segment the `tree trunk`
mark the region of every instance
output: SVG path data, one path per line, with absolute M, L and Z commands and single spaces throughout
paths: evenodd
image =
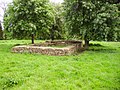
M 0 40 L 4 39 L 3 38 L 3 34 L 1 22 L 0 23 Z
M 34 44 L 34 34 L 31 35 L 32 44 Z
M 0 40 L 3 40 L 3 32 L 4 31 L 0 30 Z
M 53 24 L 51 31 L 51 39 L 53 42 L 54 38 L 54 26 Z
M 7 36 L 8 35 L 4 34 L 4 39 L 7 40 Z
M 85 40 L 85 47 L 84 45 L 85 49 L 87 49 L 89 48 L 89 40 Z
M 51 33 L 51 39 L 53 42 L 54 38 L 54 33 Z

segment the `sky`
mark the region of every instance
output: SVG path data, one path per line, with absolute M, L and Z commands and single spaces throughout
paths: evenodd
M 65 0 L 49 0 L 56 3 L 61 3 Z
M 0 0 L 0 2 L 12 2 L 14 0 Z
M 5 7 L 3 5 L 3 3 L 9 3 L 13 1 L 11 0 L 0 0 L 0 17 L 0 21 L 4 21 L 2 20 L 3 18 L 4 12 L 2 8 L 1 7 Z
M 62 0 L 49 0 L 56 3 L 62 3 L 64 1 Z M 0 0 L 0 2 L 12 2 L 14 0 Z

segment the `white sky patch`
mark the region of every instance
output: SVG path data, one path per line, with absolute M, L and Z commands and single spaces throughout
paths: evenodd
M 49 1 L 57 3 L 61 3 L 65 0 L 51 0 Z
M 0 2 L 8 2 L 9 3 L 13 1 L 14 0 L 0 0 Z
M 14 0 L 0 0 L 0 21 L 3 21 L 4 12 L 3 7 L 4 9 L 7 5 L 7 4 L 12 2 Z

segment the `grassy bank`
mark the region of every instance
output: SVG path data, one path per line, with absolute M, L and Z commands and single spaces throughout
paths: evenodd
M 31 42 L 32 41 L 26 40 L 9 40 L 5 41 L 0 41 L 0 90 L 51 90 L 120 90 L 120 42 L 93 42 L 93 43 L 90 47 L 90 49 L 80 54 L 73 56 L 50 56 L 34 54 L 21 54 L 11 53 L 11 48 L 16 44 L 27 44 Z M 42 41 L 36 41 L 37 43 Z

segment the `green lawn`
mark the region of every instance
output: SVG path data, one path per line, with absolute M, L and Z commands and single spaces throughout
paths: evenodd
M 7 41 L 0 41 L 0 90 L 120 90 L 120 42 L 92 42 L 95 43 L 100 44 L 102 45 L 94 46 L 94 45 L 90 47 L 90 49 L 80 54 L 72 56 L 50 56 L 34 54 L 21 54 L 11 53 L 11 48 L 16 44 L 27 44 L 31 42 L 27 40 L 9 40 Z M 38 42 L 42 42 L 40 41 L 35 41 Z

